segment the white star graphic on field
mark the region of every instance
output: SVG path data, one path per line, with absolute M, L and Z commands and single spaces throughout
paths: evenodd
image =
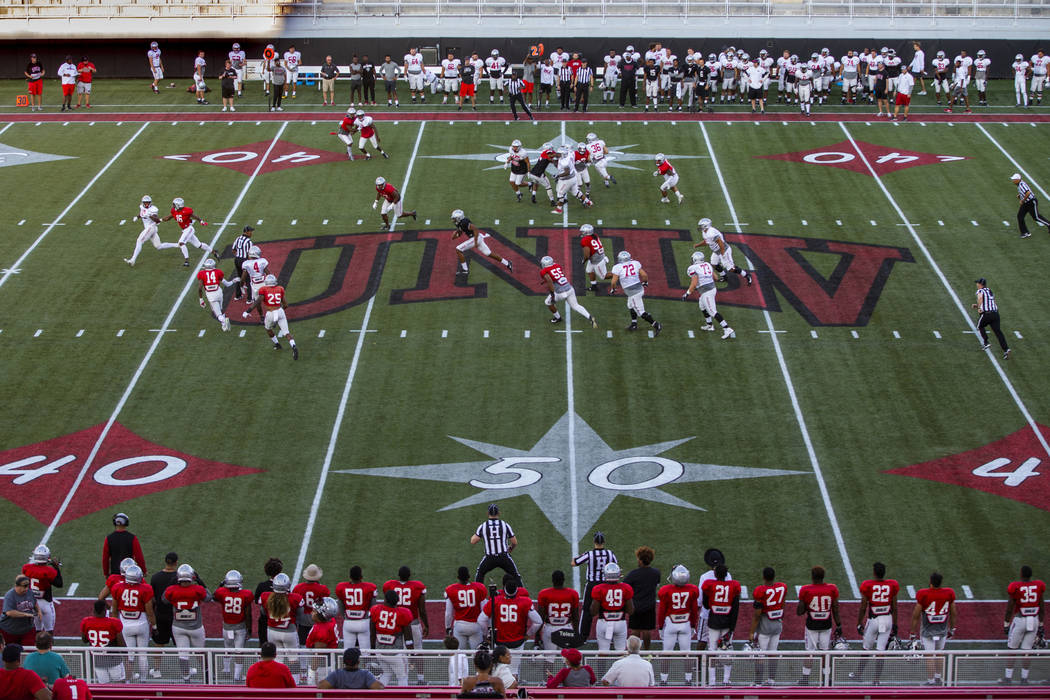
M 440 509 L 444 511 L 525 495 L 529 496 L 567 541 L 589 531 L 618 495 L 698 511 L 705 509 L 660 489 L 672 484 L 803 474 L 799 471 L 681 462 L 658 455 L 689 441 L 691 437 L 614 451 L 580 416 L 565 413 L 531 449 L 524 450 L 452 436 L 450 438 L 492 458 L 469 462 L 337 470 L 342 474 L 414 479 L 469 484 L 479 491 Z M 575 481 L 572 477 L 571 454 L 575 455 Z M 571 451 L 569 442 L 570 432 L 574 437 Z

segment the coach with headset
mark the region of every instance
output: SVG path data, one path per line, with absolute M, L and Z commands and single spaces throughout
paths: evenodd
M 132 558 L 145 573 L 146 565 L 141 546 L 137 536 L 127 530 L 129 523 L 129 516 L 121 512 L 113 516 L 112 520 L 115 530 L 105 537 L 102 554 L 102 562 L 103 578 L 116 574 L 120 574 L 120 562 L 127 557 Z

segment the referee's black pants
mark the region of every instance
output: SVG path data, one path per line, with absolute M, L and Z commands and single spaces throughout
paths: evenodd
M 234 262 L 235 266 L 236 284 L 233 286 L 234 290 L 234 299 L 241 299 L 242 295 L 240 280 L 242 273 L 242 268 L 245 258 L 235 257 Z
M 1018 226 L 1021 234 L 1024 235 L 1029 233 L 1026 223 L 1026 217 L 1030 216 L 1040 225 L 1050 227 L 1050 222 L 1040 216 L 1036 198 L 1032 197 L 1020 205 L 1017 215 Z
M 576 112 L 582 107 L 582 111 L 586 112 L 589 100 L 590 87 L 589 84 L 578 84 L 575 93 L 575 101 L 573 111 Z
M 571 81 L 560 81 L 560 90 L 559 92 L 561 108 L 567 111 L 570 107 L 570 101 L 572 93 Z
M 635 79 L 631 78 L 626 80 L 621 81 L 619 99 L 619 103 L 621 107 L 625 107 L 627 95 L 630 95 L 630 102 L 632 107 L 635 107 L 637 103 L 637 84 Z
M 1000 328 L 1000 317 L 998 311 L 981 312 L 978 324 L 978 330 L 984 344 L 988 344 L 988 336 L 985 327 L 990 326 L 998 341 L 1003 352 L 1005 352 L 1009 349 L 1004 335 Z
M 579 631 L 579 634 L 583 636 L 584 642 L 590 638 L 591 628 L 593 618 L 590 610 L 592 597 L 591 596 L 593 589 L 599 582 L 588 581 L 581 600 L 582 608 Z
M 515 95 L 510 95 L 510 107 L 514 119 L 518 121 L 518 116 L 516 106 L 518 103 L 531 121 L 533 119 L 533 115 L 524 100 L 524 96 L 520 93 Z
M 517 580 L 517 586 L 523 587 L 522 579 L 514 561 L 508 553 L 494 555 L 485 555 L 479 564 L 477 568 L 475 580 L 479 582 L 484 582 L 485 576 L 494 569 L 502 569 L 505 573 L 513 575 Z M 520 95 L 517 96 L 520 100 Z

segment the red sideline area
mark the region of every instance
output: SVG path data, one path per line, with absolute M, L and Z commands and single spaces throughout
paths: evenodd
M 832 688 L 810 689 L 661 687 L 657 688 L 564 688 L 553 690 L 528 688 L 529 697 L 541 700 L 611 700 L 623 698 L 634 700 L 681 700 L 720 698 L 801 700 L 816 697 L 826 700 L 851 700 L 859 697 L 886 700 L 962 700 L 1036 697 L 1039 692 L 1021 688 L 987 688 L 965 687 L 923 689 L 855 688 Z M 457 690 L 450 688 L 388 688 L 380 691 L 340 690 L 319 691 L 315 688 L 285 689 L 248 689 L 242 686 L 91 685 L 94 700 L 127 700 L 156 697 L 175 698 L 179 700 L 222 700 L 230 698 L 279 698 L 283 699 L 308 698 L 374 698 L 378 700 L 413 700 L 420 698 L 448 699 L 457 697 Z
M 869 113 L 843 112 L 825 112 L 803 115 L 796 113 L 768 113 L 764 115 L 741 112 L 685 113 L 652 112 L 648 113 L 636 111 L 626 112 L 604 112 L 582 113 L 533 111 L 535 121 L 597 121 L 604 122 L 627 121 L 633 122 L 648 121 L 774 122 L 881 122 L 886 120 Z M 122 121 L 126 122 L 203 121 L 211 122 L 246 121 L 326 121 L 339 122 L 342 112 L 238 112 L 234 113 L 181 111 L 148 113 L 138 112 L 121 113 L 107 112 L 66 114 L 60 113 L 0 114 L 0 121 L 29 122 L 61 122 Z M 951 114 L 943 113 L 917 113 L 909 117 L 909 122 L 1013 123 L 1050 122 L 1050 114 L 968 114 L 957 112 Z M 370 111 L 371 115 L 383 121 L 506 121 L 512 118 L 509 113 L 494 113 Z
M 972 602 L 957 601 L 958 618 L 956 639 L 960 641 L 975 640 L 1005 640 L 1002 629 L 1002 622 L 1006 603 Z M 93 601 L 84 599 L 62 599 L 57 609 L 56 637 L 80 637 L 79 624 L 81 619 L 92 614 Z M 427 608 L 430 632 L 427 639 L 440 640 L 444 635 L 444 601 L 428 601 Z M 844 634 L 849 639 L 859 639 L 855 629 L 859 604 L 855 602 L 843 602 L 840 611 Z M 208 638 L 221 638 L 221 612 L 218 604 L 206 604 L 204 610 L 204 624 Z M 783 640 L 803 639 L 803 618 L 789 613 L 784 619 Z M 744 639 L 748 631 L 753 611 L 750 603 L 745 601 L 742 605 L 736 632 L 737 639 Z M 898 617 L 900 636 L 907 637 L 914 603 L 900 602 Z M 253 637 L 257 637 L 256 624 L 258 611 L 257 606 L 253 611 Z

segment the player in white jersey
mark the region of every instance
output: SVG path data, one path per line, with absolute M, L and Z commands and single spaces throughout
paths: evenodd
M 934 87 L 937 104 L 941 104 L 941 92 L 943 91 L 947 98 L 949 94 L 951 63 L 947 58 L 944 50 L 939 50 L 932 62 L 934 73 Z
M 1011 65 L 1015 80 L 1014 84 L 1016 105 L 1014 106 L 1028 108 L 1027 78 L 1031 73 L 1031 66 L 1029 62 L 1025 60 L 1022 54 L 1018 53 L 1015 57 L 1015 61 Z
M 690 286 L 682 296 L 682 300 L 686 301 L 695 290 L 699 292 L 699 306 L 704 318 L 704 322 L 699 329 L 705 331 L 711 331 L 715 330 L 711 320 L 717 321 L 723 329 L 723 340 L 735 337 L 735 333 L 728 323 L 717 310 L 716 303 L 716 282 L 720 281 L 720 276 L 711 264 L 705 261 L 704 252 L 697 251 L 692 254 L 692 264 L 687 270 L 687 274 L 690 278 Z
M 671 71 L 674 66 L 674 62 L 678 57 L 672 53 L 670 48 L 663 48 L 658 63 L 661 67 L 660 89 L 663 96 L 669 104 L 672 96 L 671 83 Z
M 242 90 L 246 75 L 246 54 L 241 48 L 239 43 L 233 43 L 231 51 L 227 54 L 231 63 L 231 67 L 237 72 L 237 77 L 235 81 L 235 87 L 238 96 L 242 96 Z
M 163 79 L 164 75 L 163 63 L 161 57 L 161 51 L 157 42 L 150 43 L 150 48 L 147 53 L 147 61 L 153 80 L 151 87 L 154 93 L 159 93 L 158 81 Z
M 265 95 L 269 95 L 273 76 L 274 59 L 276 58 L 276 51 L 273 44 L 267 44 L 262 61 L 262 78 Z M 265 57 L 269 53 L 271 58 Z
M 725 53 L 719 56 L 719 60 L 721 80 L 721 93 L 720 102 L 732 102 L 736 94 L 735 88 L 737 77 L 737 63 L 735 53 L 732 49 L 728 49 Z
M 197 56 L 194 60 L 194 70 L 193 77 L 195 85 L 196 96 L 198 104 L 205 105 L 209 103 L 205 98 L 207 87 L 205 81 L 206 61 L 204 57 L 205 53 L 203 50 L 198 52 Z
M 148 241 L 152 243 L 155 248 L 159 250 L 179 247 L 177 243 L 161 243 L 158 233 L 158 224 L 160 223 L 159 210 L 152 202 L 150 195 L 145 195 L 140 202 L 139 216 L 144 228 L 137 238 L 133 255 L 129 258 L 125 258 L 124 262 L 133 267 L 144 243 Z
M 799 64 L 795 71 L 797 99 L 800 108 L 800 112 L 804 114 L 810 114 L 813 88 L 814 84 L 814 76 L 813 72 L 807 64 Z
M 203 262 L 203 269 L 198 272 L 198 295 L 201 308 L 211 307 L 212 314 L 220 324 L 223 331 L 230 331 L 230 322 L 227 316 L 222 312 L 222 280 L 223 272 L 216 268 L 215 259 L 209 258 Z
M 923 51 L 919 42 L 915 41 L 913 44 L 914 55 L 909 65 L 909 71 L 912 73 L 915 80 L 920 82 L 921 90 L 916 94 L 921 95 L 926 95 L 924 78 L 926 74 L 925 67 L 925 52 Z
M 1047 79 L 1047 69 L 1050 64 L 1050 56 L 1047 56 L 1041 48 L 1038 52 L 1031 57 L 1030 62 L 1032 70 L 1030 101 L 1034 100 L 1036 104 L 1041 105 L 1043 89 Z
M 951 113 L 953 104 L 957 101 L 964 101 L 967 114 L 971 111 L 968 98 L 969 67 L 965 64 L 961 58 L 957 57 L 955 61 L 955 69 L 952 80 L 951 93 L 945 112 Z M 1022 78 L 1021 93 L 1024 94 L 1024 84 Z
M 444 96 L 442 102 L 447 103 L 449 94 L 458 94 L 460 77 L 460 68 L 462 64 L 460 60 L 454 57 L 453 53 L 449 52 L 446 59 L 442 60 L 441 64 Z
M 579 178 L 575 166 L 575 156 L 568 146 L 563 146 L 559 151 L 559 159 L 557 163 L 556 187 L 557 205 L 552 213 L 561 214 L 570 193 L 586 207 L 593 206 L 593 202 L 579 189 Z
M 859 90 L 859 80 L 860 60 L 853 50 L 849 50 L 846 55 L 841 58 L 842 95 L 841 100 L 842 104 L 854 104 Z
M 249 249 L 249 258 L 243 262 L 241 275 L 242 287 L 250 292 L 245 295 L 245 303 L 249 304 L 254 300 L 257 290 L 263 286 L 268 270 L 268 260 L 262 256 L 261 249 L 256 244 Z
M 586 135 L 586 146 L 590 156 L 590 160 L 603 179 L 604 186 L 608 187 L 612 184 L 616 184 L 616 179 L 608 171 L 607 156 L 609 152 L 605 142 L 592 132 Z
M 823 104 L 830 98 L 830 86 L 834 76 L 835 71 L 834 66 L 835 60 L 828 48 L 823 48 L 817 60 L 820 68 L 820 103 Z
M 490 104 L 494 103 L 494 97 L 498 89 L 500 103 L 504 103 L 504 78 L 507 67 L 506 59 L 502 57 L 497 49 L 493 49 L 489 58 L 484 62 L 485 74 L 489 81 L 490 91 Z M 478 80 L 480 81 L 481 74 L 477 73 Z
M 510 169 L 509 183 L 516 196 L 518 202 L 522 202 L 522 186 L 529 169 L 530 165 L 527 151 L 523 148 L 520 140 L 515 139 L 511 145 L 504 163 L 504 169 Z
M 777 102 L 782 103 L 786 97 L 786 87 L 787 67 L 790 62 L 790 52 L 785 50 L 782 56 L 776 59 L 775 66 L 776 66 L 775 73 L 777 80 L 777 87 L 778 91 Z
M 874 90 L 877 74 L 883 70 L 885 57 L 873 48 L 868 55 L 866 78 L 869 103 L 874 103 Z
M 978 94 L 979 105 L 986 106 L 987 104 L 986 96 L 988 75 L 988 70 L 992 61 L 987 58 L 985 51 L 982 49 L 977 52 L 977 57 L 974 61 L 973 67 L 974 73 L 974 81 Z
M 694 249 L 703 246 L 708 246 L 711 250 L 710 262 L 718 272 L 728 275 L 729 272 L 733 272 L 743 277 L 746 281 L 748 286 L 752 285 L 753 277 L 747 272 L 734 264 L 732 251 L 722 233 L 711 225 L 710 219 L 702 218 L 698 223 L 698 230 L 702 237 L 702 241 L 694 244 Z
M 658 336 L 662 328 L 662 324 L 654 319 L 645 309 L 643 298 L 644 294 L 644 289 L 648 284 L 648 276 L 640 262 L 634 260 L 628 251 L 624 250 L 617 255 L 617 264 L 613 266 L 610 282 L 610 294 L 615 293 L 616 285 L 619 284 L 627 298 L 627 306 L 632 320 L 625 330 L 632 331 L 637 331 L 637 320 L 639 316 L 651 324 L 654 336 Z
M 290 45 L 283 55 L 284 63 L 287 73 L 287 78 L 284 87 L 284 92 L 283 97 L 288 97 L 288 90 L 291 89 L 291 97 L 296 98 L 296 86 L 298 78 L 299 67 L 302 60 L 301 52 L 297 51 L 294 45 Z
M 763 83 L 763 100 L 768 102 L 768 92 L 776 71 L 776 65 L 774 59 L 768 55 L 767 49 L 762 49 L 759 54 L 759 65 L 766 71 Z
M 425 70 L 422 56 L 418 52 L 417 47 L 410 47 L 409 52 L 403 58 L 403 73 L 408 83 L 412 102 L 416 102 L 417 92 L 421 102 L 425 102 L 424 79 Z
M 621 56 L 617 54 L 615 50 L 610 50 L 604 58 L 604 68 L 602 84 L 602 104 L 615 102 L 615 93 L 618 85 L 618 81 L 620 74 L 619 66 L 621 61 Z

